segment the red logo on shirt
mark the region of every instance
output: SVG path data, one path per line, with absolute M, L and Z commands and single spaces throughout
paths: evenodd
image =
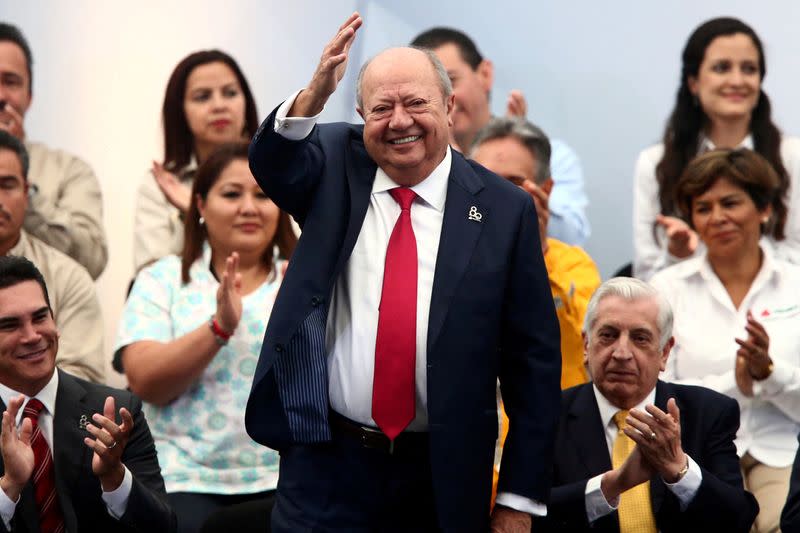
M 770 316 L 770 315 L 769 311 L 765 309 L 766 310 L 763 310 L 760 316 L 765 317 Z

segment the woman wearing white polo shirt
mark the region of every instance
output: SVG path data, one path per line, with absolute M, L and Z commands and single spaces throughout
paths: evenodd
M 671 303 L 675 317 L 675 345 L 663 376 L 666 380 L 705 386 L 738 399 L 741 411 L 741 423 L 736 442 L 741 461 L 746 486 L 757 498 L 761 511 L 756 521 L 755 531 L 777 531 L 781 508 L 787 496 L 790 473 L 800 428 L 800 267 L 776 258 L 769 243 L 761 237 L 765 230 L 783 222 L 772 220 L 774 203 L 781 202 L 779 177 L 766 160 L 751 150 L 720 150 L 706 153 L 690 163 L 678 182 L 675 198 L 688 223 L 706 247 L 703 254 L 661 271 L 650 281 Z

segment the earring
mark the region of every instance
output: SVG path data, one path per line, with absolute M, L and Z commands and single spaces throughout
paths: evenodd
M 205 220 L 203 216 L 200 216 L 199 219 L 199 223 L 201 226 L 205 224 Z

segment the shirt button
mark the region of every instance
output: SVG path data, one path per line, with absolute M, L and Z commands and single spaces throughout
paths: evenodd
M 316 307 L 320 305 L 321 304 L 321 300 L 319 297 L 315 296 L 311 298 L 311 305 L 314 307 Z
M 282 344 L 276 344 L 274 348 L 276 352 L 280 353 L 281 352 L 282 352 L 284 348 Z

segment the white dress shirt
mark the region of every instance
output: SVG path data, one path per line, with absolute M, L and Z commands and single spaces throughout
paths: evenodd
M 326 350 L 328 354 L 329 394 L 332 409 L 350 419 L 366 425 L 376 426 L 371 413 L 375 349 L 379 306 L 382 287 L 386 251 L 391 233 L 401 211 L 399 204 L 389 194 L 389 189 L 399 187 L 378 167 L 375 176 L 367 212 L 354 248 L 333 288 L 326 328 Z M 407 429 L 413 431 L 427 431 L 427 336 L 430 302 L 452 157 L 449 146 L 444 158 L 428 177 L 412 188 L 418 195 L 411 207 L 411 219 L 417 245 L 418 267 L 416 349 L 416 416 Z M 274 130 L 289 140 L 302 140 L 311 133 L 319 117 L 286 117 L 301 89 L 289 97 L 276 111 Z M 500 492 L 495 503 L 543 517 L 547 508 L 543 503 L 514 494 Z
M 740 403 L 741 422 L 736 441 L 738 456 L 748 452 L 761 463 L 778 468 L 792 465 L 797 447 L 797 437 L 800 427 L 800 266 L 776 259 L 770 246 L 762 240 L 763 259 L 761 268 L 738 309 L 734 307 L 729 295 L 704 255 L 663 270 L 650 281 L 670 301 L 674 314 L 674 334 L 676 342 L 661 378 L 674 382 L 702 385 L 734 398 Z M 746 339 L 748 335 L 745 329 L 747 310 L 752 311 L 755 319 L 763 325 L 769 336 L 769 353 L 775 368 L 767 379 L 754 383 L 754 398 L 745 397 L 738 388 L 735 378 L 736 338 Z
M 667 252 L 668 239 L 660 226 L 656 227 L 659 243 L 654 240 L 653 233 L 656 217 L 660 212 L 660 204 L 658 196 L 659 187 L 656 175 L 656 167 L 663 157 L 664 149 L 663 144 L 658 144 L 645 149 L 640 153 L 635 166 L 634 177 L 633 227 L 634 237 L 634 251 L 633 272 L 638 279 L 649 280 L 657 271 L 682 261 Z M 785 230 L 786 240 L 777 242 L 770 238 L 761 239 L 770 241 L 778 257 L 796 264 L 800 264 L 800 187 L 790 186 L 787 196 L 788 216 Z M 800 181 L 800 138 L 790 137 L 783 137 L 780 146 L 781 159 L 787 171 L 791 185 Z M 698 153 L 703 153 L 716 148 L 711 140 L 702 134 L 699 140 Z M 736 148 L 747 148 L 752 150 L 754 146 L 752 136 L 748 135 Z M 693 257 L 702 255 L 705 247 L 700 243 Z
M 56 399 L 58 387 L 58 372 L 54 371 L 51 379 L 35 397 L 44 404 L 44 409 L 39 413 L 38 423 L 41 433 L 50 447 L 52 453 L 54 442 L 53 421 L 55 414 Z M 110 492 L 103 491 L 101 496 L 107 507 L 109 514 L 117 519 L 121 517 L 126 511 L 132 485 L 132 475 L 126 466 L 123 480 L 118 488 Z M 10 524 L 15 512 L 18 501 L 12 501 L 3 490 L 0 490 L 0 517 L 3 521 L 7 530 L 11 530 Z M 0 398 L 7 407 L 12 399 L 19 397 L 20 393 L 0 383 Z M 16 417 L 16 427 L 19 428 L 21 423 L 24 409 L 31 397 L 25 396 L 25 400 Z M 84 442 L 74 443 L 76 448 L 85 446 Z M 88 417 L 94 413 L 87 413 Z M 87 433 L 87 437 L 91 437 L 91 434 Z
M 601 489 L 601 481 L 603 473 L 590 479 L 587 483 L 585 494 L 585 505 L 589 524 L 617 509 L 619 504 L 619 497 L 610 502 L 605 497 Z M 702 471 L 692 458 L 687 454 L 689 469 L 680 480 L 673 484 L 664 482 L 667 488 L 676 495 L 679 501 L 680 509 L 685 510 L 696 494 L 702 482 Z M 609 402 L 593 384 L 593 389 L 603 424 L 610 458 L 612 456 L 614 443 L 618 435 L 618 428 L 613 418 L 620 409 Z M 655 404 L 655 387 L 646 398 L 634 408 L 644 411 L 646 405 Z

